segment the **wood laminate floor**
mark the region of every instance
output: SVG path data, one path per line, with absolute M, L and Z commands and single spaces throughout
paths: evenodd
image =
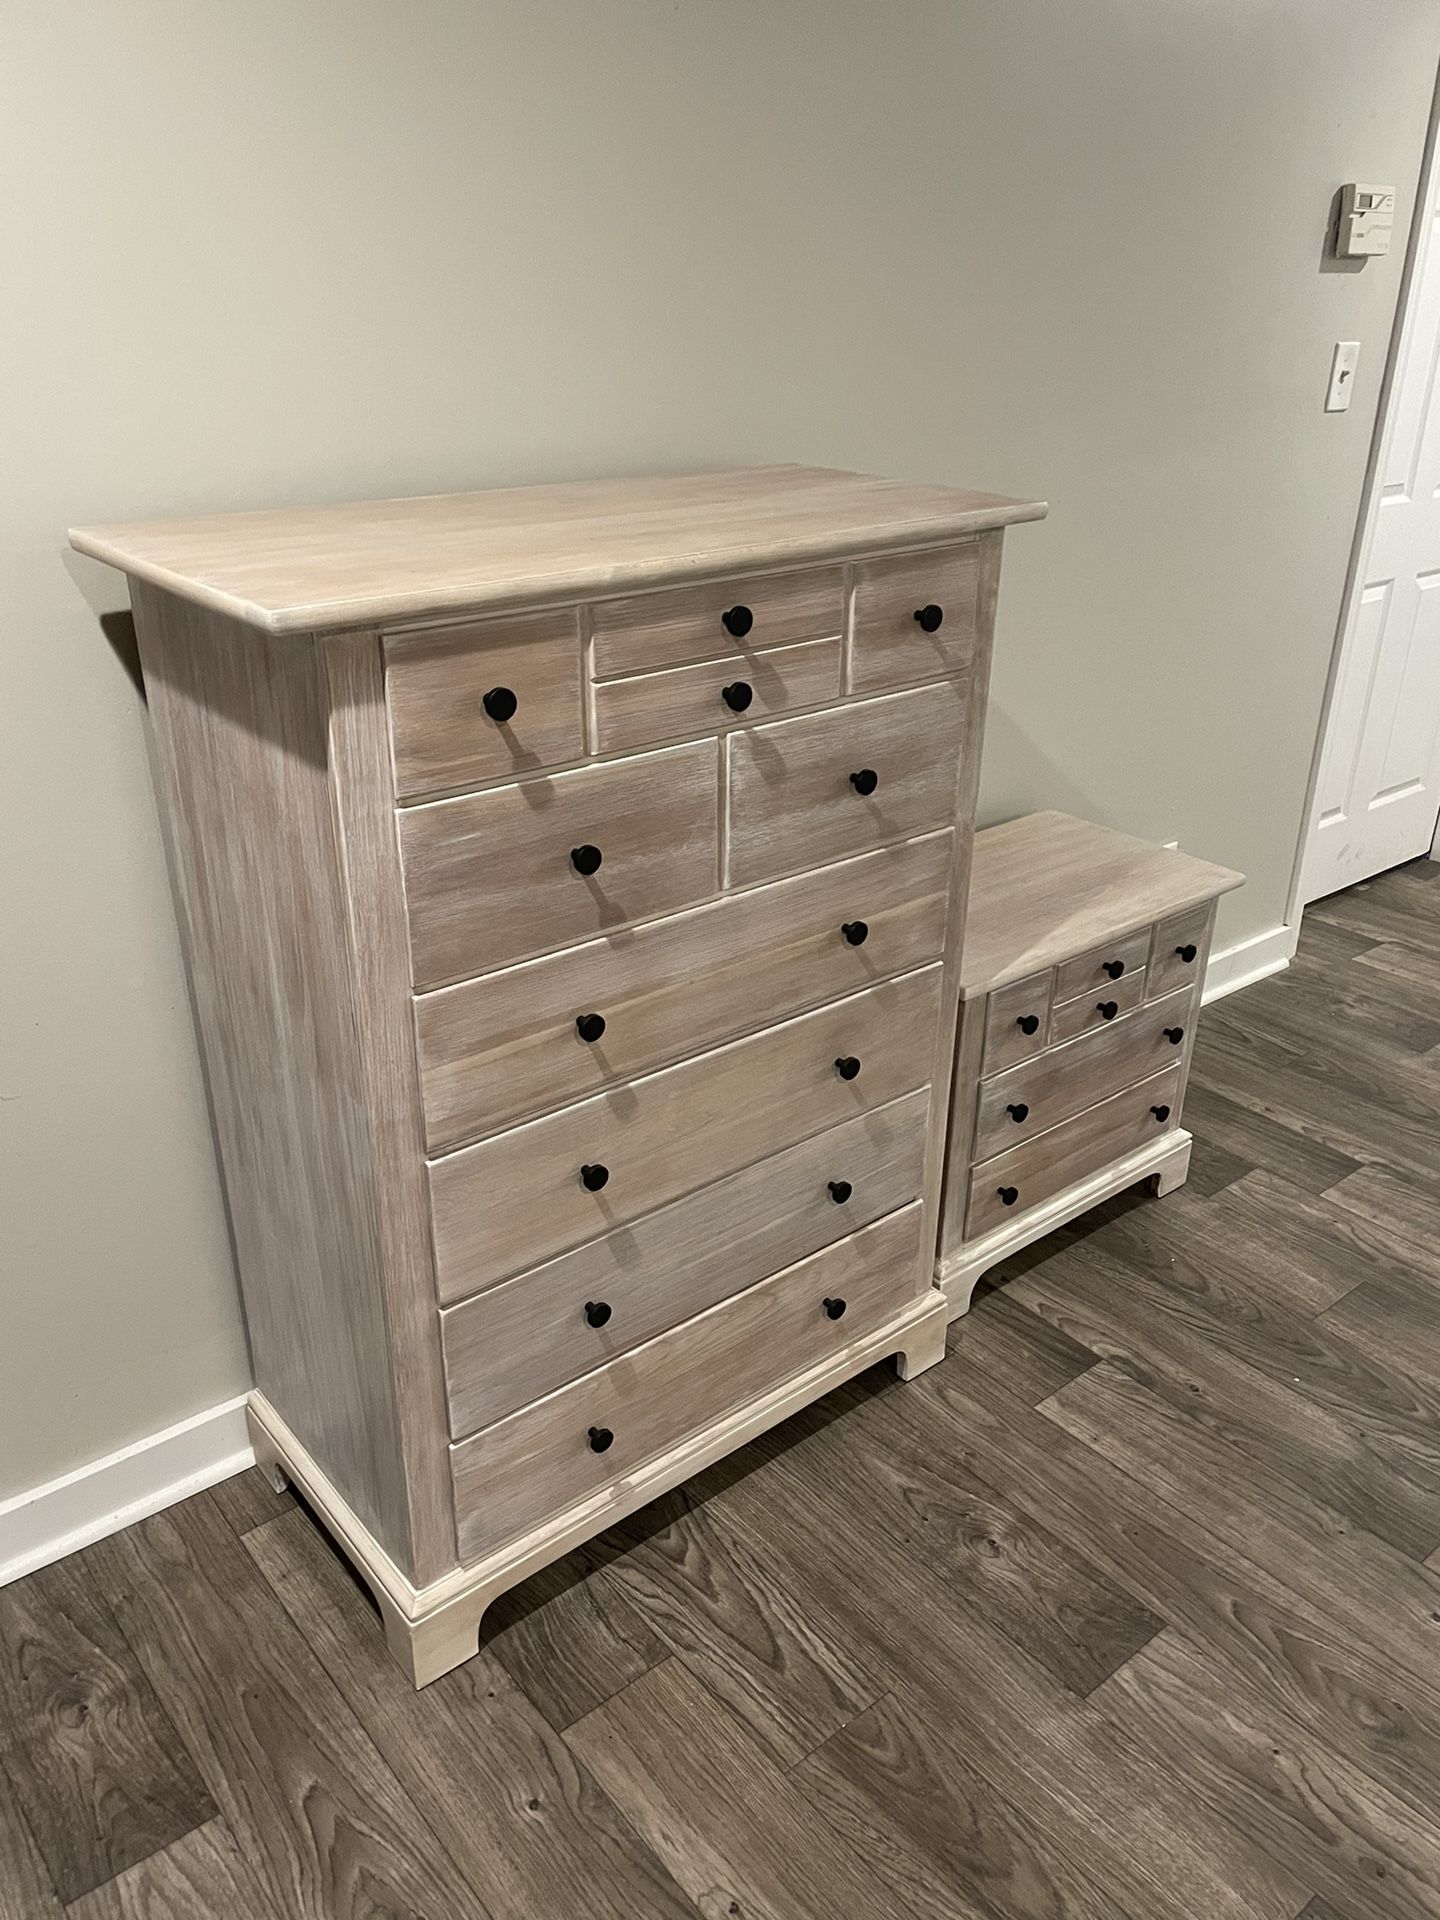
M 1186 1115 L 1198 1138 L 1190 1186 L 1160 1202 L 1129 1194 L 1009 1264 L 952 1331 L 947 1361 L 905 1388 L 880 1368 L 552 1570 L 494 1609 L 480 1658 L 416 1696 L 388 1661 L 369 1604 L 307 1513 L 248 1474 L 0 1592 L 0 1917 L 492 1916 L 492 1920 L 871 1920 L 1414 1920 L 1440 1911 L 1440 868 L 1420 862 L 1312 909 L 1294 967 L 1206 1012 Z

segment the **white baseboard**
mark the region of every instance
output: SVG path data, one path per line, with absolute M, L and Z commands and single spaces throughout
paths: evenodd
M 1207 968 L 1201 1004 L 1207 1004 L 1287 967 L 1296 950 L 1299 928 L 1281 925 L 1220 951 L 1212 951 Z
M 59 1559 L 243 1470 L 254 1462 L 244 1412 L 247 1396 L 242 1395 L 0 1504 L 0 1587 Z

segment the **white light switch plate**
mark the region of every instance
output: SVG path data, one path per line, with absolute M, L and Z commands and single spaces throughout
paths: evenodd
M 1348 407 L 1360 350 L 1359 341 L 1343 341 L 1335 343 L 1324 409 L 1328 412 L 1346 411 Z

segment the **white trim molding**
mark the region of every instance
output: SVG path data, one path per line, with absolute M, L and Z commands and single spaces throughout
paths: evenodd
M 0 1586 L 56 1561 L 249 1467 L 254 1459 L 245 1417 L 246 1395 L 241 1395 L 0 1504 Z
M 1287 967 L 1296 952 L 1300 928 L 1296 925 L 1280 925 L 1220 951 L 1212 951 L 1207 968 L 1201 1004 L 1207 1004 Z

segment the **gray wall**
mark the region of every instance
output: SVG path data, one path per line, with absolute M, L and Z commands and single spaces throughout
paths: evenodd
M 745 0 L 305 0 L 7 0 L 3 24 L 6 261 L 3 448 L 3 977 L 0 1499 L 244 1388 L 244 1350 L 135 692 L 96 623 L 124 600 L 118 581 L 62 552 L 68 523 L 710 463 L 812 460 L 1049 496 L 1052 520 L 1011 537 L 986 771 L 988 817 L 1052 803 L 1187 846 L 1252 874 L 1221 929 L 1230 943 L 1281 921 L 1398 273 L 1398 256 L 1352 273 L 1320 271 L 1330 194 L 1346 176 L 1395 181 L 1408 214 L 1440 39 L 1433 0 L 1325 0 Z M 1354 407 L 1336 419 L 1319 411 L 1332 340 L 1365 342 Z

